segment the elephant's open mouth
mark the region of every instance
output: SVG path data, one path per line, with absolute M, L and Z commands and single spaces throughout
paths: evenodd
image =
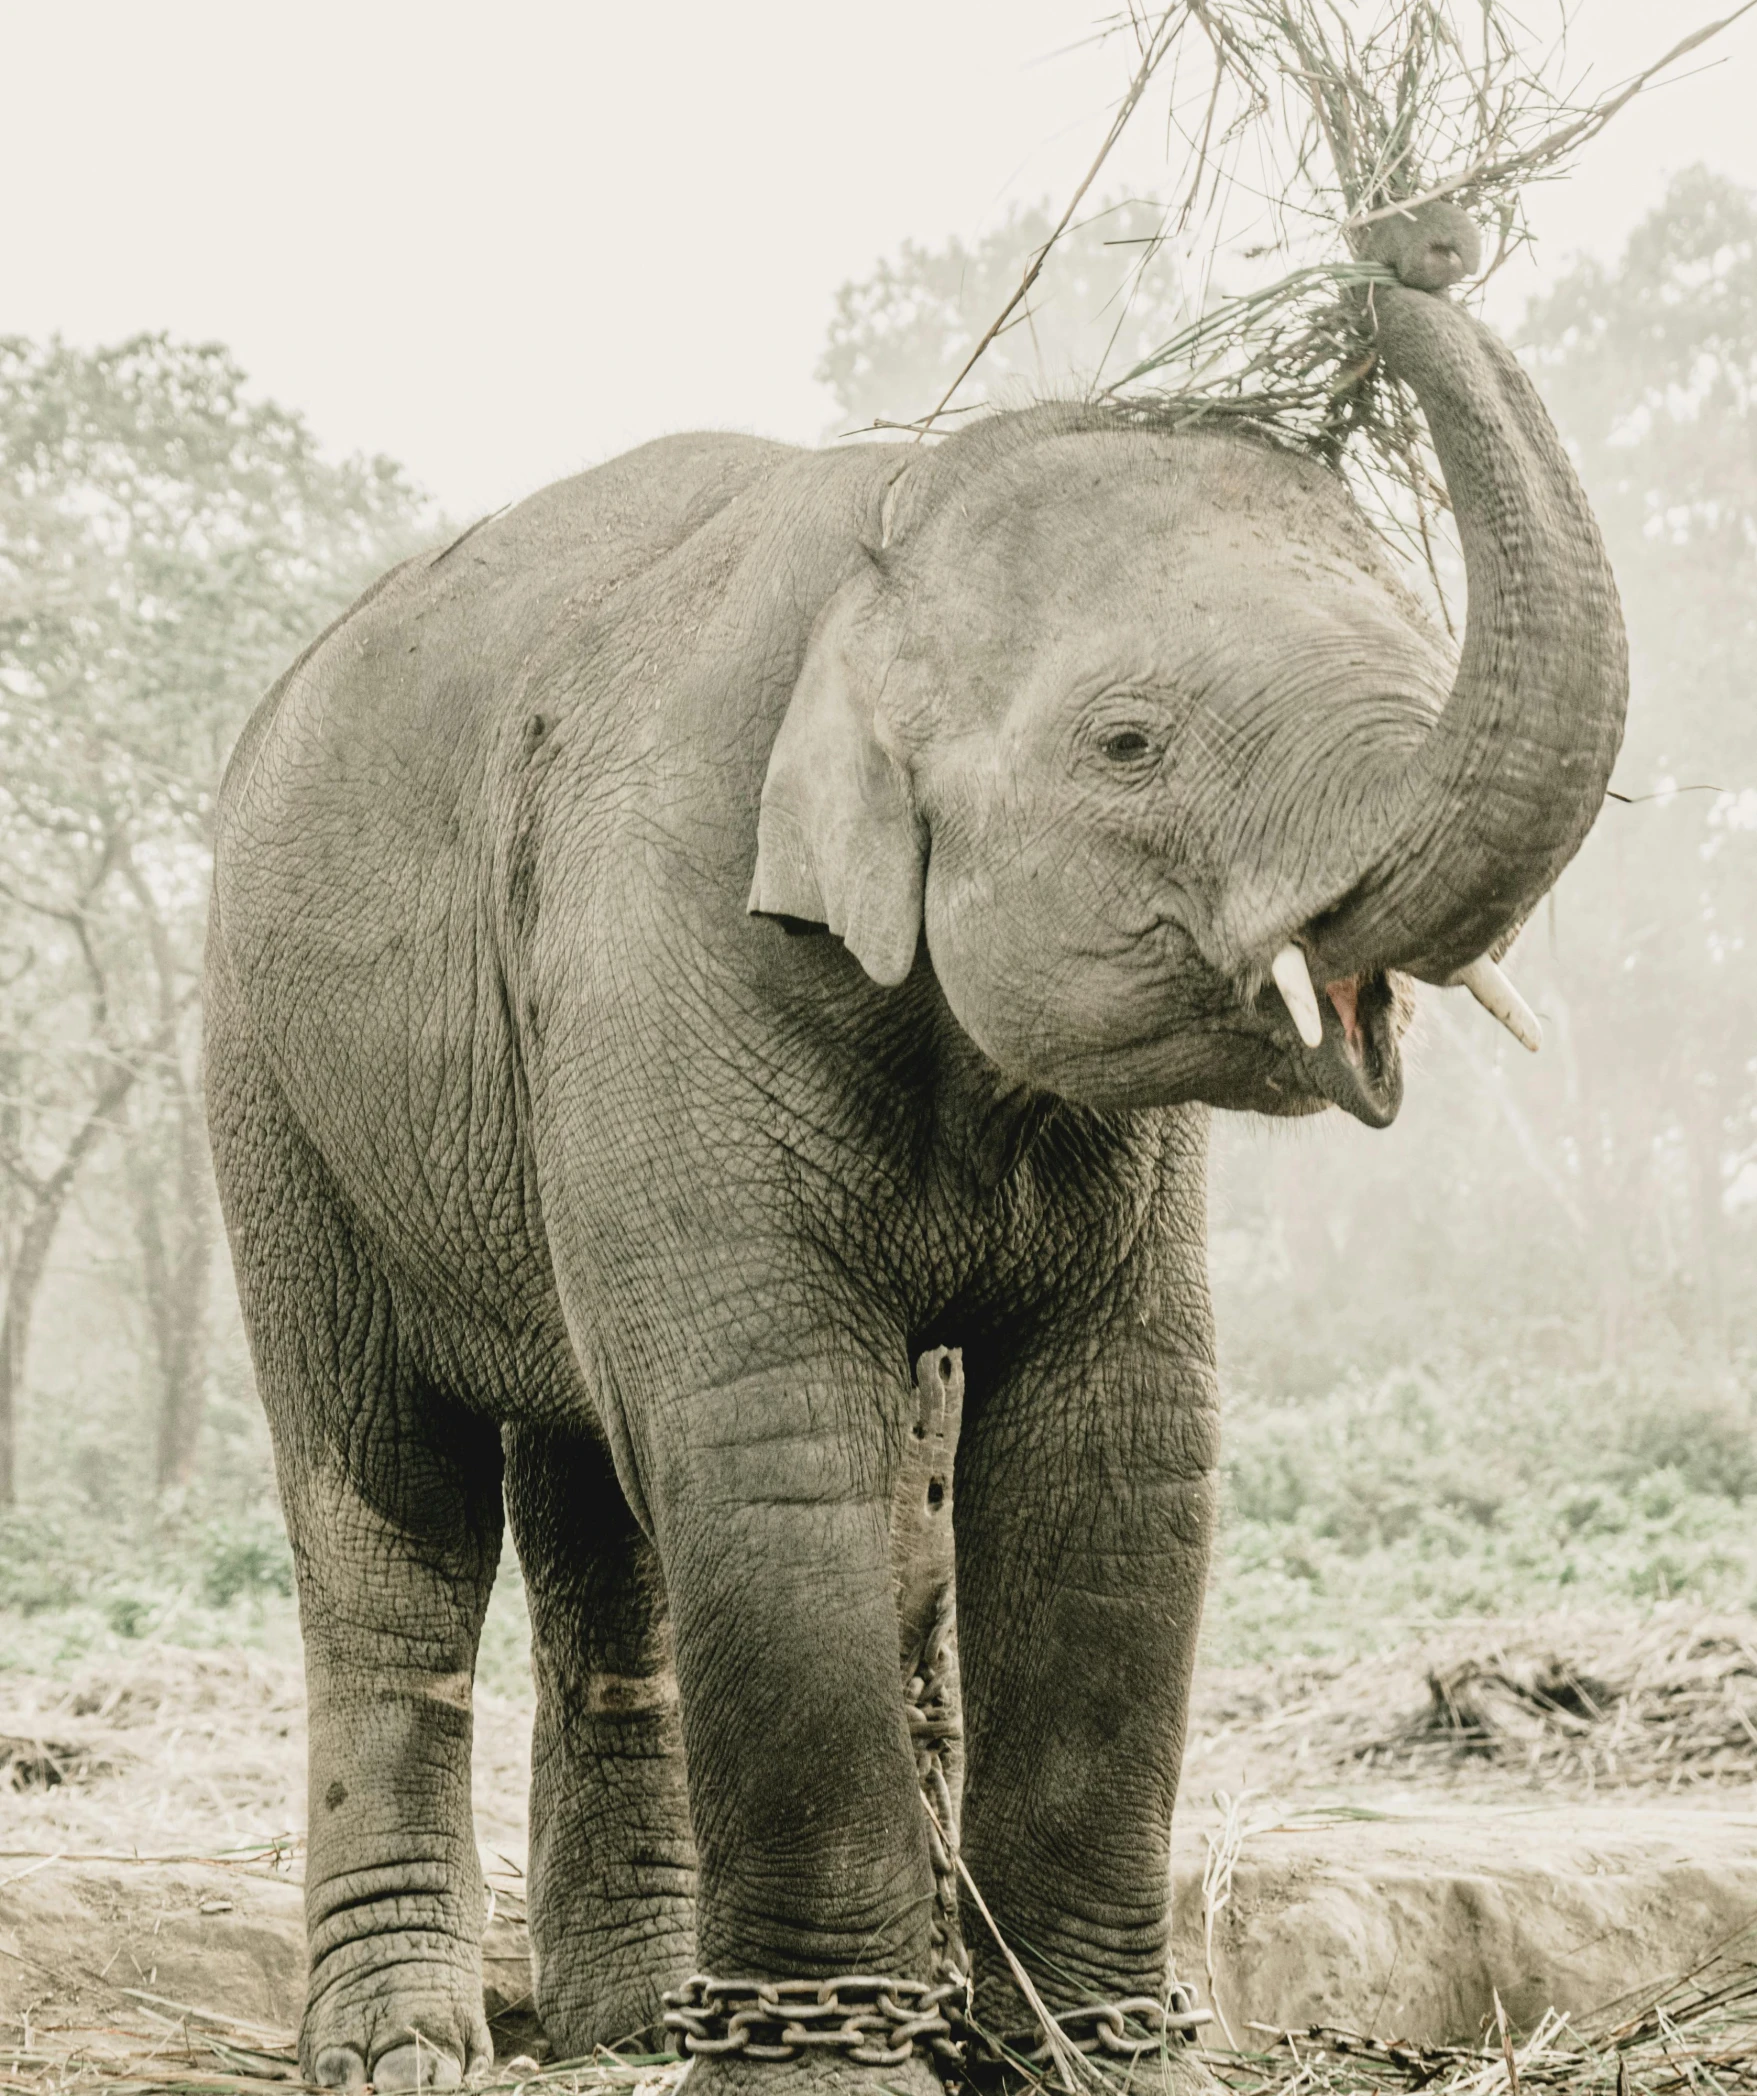
M 1323 1039 L 1314 1047 L 1295 1041 L 1287 1051 L 1301 1078 L 1310 1089 L 1373 1128 L 1386 1128 L 1395 1118 L 1403 1098 L 1399 1039 L 1403 1019 L 1398 980 L 1385 970 L 1327 982 L 1318 1000 Z M 1274 1015 L 1280 1036 L 1289 1030 L 1278 992 L 1271 984 L 1258 1004 L 1265 1016 Z
M 1400 1108 L 1403 1088 L 1399 1042 L 1414 1008 L 1409 978 L 1386 970 L 1326 981 L 1322 993 L 1313 988 L 1305 1031 L 1319 1036 L 1307 1046 L 1276 982 L 1269 980 L 1242 1010 L 1233 984 L 1217 974 L 1215 1007 L 1127 1040 L 1109 1039 L 1100 1051 L 1036 1060 L 1022 1081 L 1032 1091 L 1050 1094 L 1099 1110 L 1156 1106 L 1199 1098 L 1219 1107 L 1284 1116 L 1307 1115 L 1333 1103 L 1372 1128 L 1388 1128 Z

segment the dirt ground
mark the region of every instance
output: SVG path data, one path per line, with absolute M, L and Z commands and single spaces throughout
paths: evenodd
M 1433 2044 L 1474 2039 L 1498 1994 L 1515 2024 L 1529 2029 L 1549 2010 L 1580 2012 L 1682 1970 L 1757 1921 L 1757 1624 L 1676 1616 L 1645 1625 L 1474 1625 L 1379 1661 L 1204 1673 L 1189 1746 L 1173 1873 L 1179 1969 L 1218 2015 L 1213 2036 L 1250 2046 L 1252 2028 L 1330 2024 Z M 299 1879 L 303 1816 L 303 1701 L 296 1667 L 246 1652 L 196 1653 L 164 1645 L 65 1680 L 0 1675 L 0 2052 L 83 2045 L 99 2054 L 198 2041 L 222 2066 L 284 2058 L 303 1988 Z M 486 1975 L 502 2053 L 541 2051 L 528 2009 L 522 1895 L 528 1706 L 481 1692 L 477 1707 L 476 1821 L 494 1904 Z

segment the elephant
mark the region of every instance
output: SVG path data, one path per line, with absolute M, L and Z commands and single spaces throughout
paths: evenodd
M 549 488 L 386 575 L 296 661 L 247 724 L 220 790 L 206 984 L 206 1089 L 223 1207 L 295 1561 L 310 1706 L 305 2075 L 324 2086 L 453 2086 L 486 2066 L 469 1751 L 475 1646 L 509 1518 L 529 1599 L 535 1695 L 528 1892 L 536 2009 L 560 2053 L 655 2038 L 665 1993 L 694 1972 L 755 1983 L 930 1977 L 931 1854 L 899 1684 L 888 1508 L 915 1418 L 914 1359 L 956 1347 L 965 1376 L 954 1511 L 963 1740 L 961 1858 L 975 2025 L 1027 2043 L 1049 2011 L 1162 1995 L 1169 1978 L 1169 1840 L 1216 1503 L 1217 1387 L 1203 1220 L 1210 1111 L 1394 1118 L 1412 980 L 1510 997 L 1493 963 L 1592 825 L 1620 742 L 1628 673 L 1618 594 L 1587 501 L 1530 381 L 1448 288 L 1477 266 L 1475 227 L 1442 203 L 1373 227 L 1375 351 L 1421 402 L 1466 553 L 1469 616 L 1457 651 L 1438 635 L 1329 460 L 1219 418 L 1182 425 L 1085 400 L 990 412 L 944 441 L 803 449 L 738 434 L 670 436 Z M 691 2079 L 716 2088 L 932 2089 L 919 2044 L 895 2067 L 812 2046 L 781 2062 L 703 2048 Z

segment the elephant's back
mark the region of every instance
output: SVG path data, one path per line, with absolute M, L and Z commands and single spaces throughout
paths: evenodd
M 446 1212 L 453 1189 L 498 1187 L 515 1230 L 521 1201 L 508 995 L 494 931 L 497 791 L 523 728 L 525 676 L 719 512 L 796 452 L 746 437 L 667 438 L 537 494 L 384 576 L 288 670 L 249 722 L 225 777 L 216 828 L 212 964 L 228 972 L 227 1009 L 250 1039 L 210 1044 L 216 1069 L 239 1052 L 262 1059 L 338 1181 L 386 1227 L 466 1260 L 482 1216 Z

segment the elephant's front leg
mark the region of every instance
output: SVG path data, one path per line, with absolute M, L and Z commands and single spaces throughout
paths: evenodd
M 888 1523 L 891 1482 L 916 1399 L 905 1378 L 846 1363 L 808 1361 L 693 1392 L 652 1419 L 641 1467 L 671 1608 L 692 1819 L 699 1858 L 698 1957 L 701 1971 L 716 1978 L 772 1980 L 870 1974 L 928 1979 L 933 1878 L 900 1690 Z M 691 2083 L 852 2086 L 865 2080 L 928 2091 L 936 2085 L 920 2057 L 881 2070 L 828 2048 L 767 2067 L 729 2055 L 698 2058 Z
M 974 1392 L 958 1457 L 956 1512 L 959 1622 L 967 1746 L 963 1858 L 992 1915 L 1052 2010 L 1164 1993 L 1169 1961 L 1169 1842 L 1215 1509 L 1216 1397 L 1204 1283 L 1196 1272 L 1174 1324 L 1136 1294 L 1053 1334 L 1010 1364 L 998 1387 Z M 992 2035 L 1034 2043 L 1034 2027 L 986 1922 L 966 1903 L 964 1925 L 976 1975 L 976 2021 Z

